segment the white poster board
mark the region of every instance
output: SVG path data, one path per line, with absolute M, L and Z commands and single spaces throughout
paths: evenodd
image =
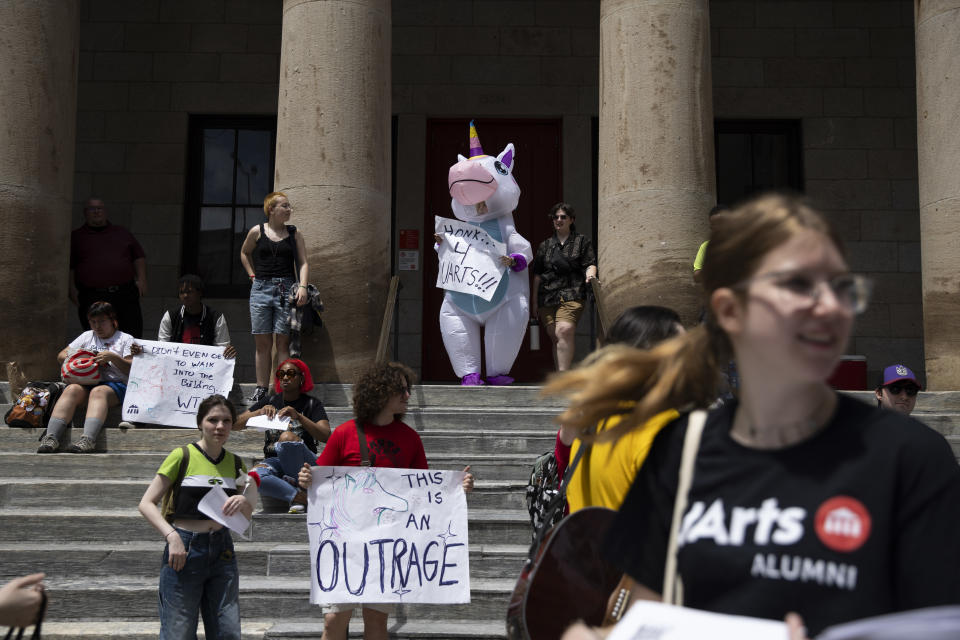
M 506 245 L 492 238 L 488 233 L 478 226 L 458 220 L 435 216 L 435 233 L 442 237 L 438 247 L 439 268 L 436 286 L 439 288 L 476 295 L 488 301 L 493 297 L 507 267 L 500 263 L 500 257 L 506 256 Z
M 313 467 L 313 480 L 308 495 L 308 528 L 311 556 L 311 603 L 470 603 L 470 584 L 466 499 L 462 486 L 464 472 L 370 467 Z
M 223 353 L 225 348 L 190 344 L 137 340 L 144 352 L 134 356 L 123 405 L 122 416 L 124 420 L 144 422 L 195 429 L 197 409 L 201 401 L 213 394 L 228 395 L 233 385 L 234 359 L 225 359 Z

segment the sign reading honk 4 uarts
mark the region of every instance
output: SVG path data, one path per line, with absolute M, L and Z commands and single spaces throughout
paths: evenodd
M 315 604 L 344 603 L 470 603 L 470 590 L 466 500 L 462 485 L 464 472 L 370 467 L 313 467 L 313 481 L 308 496 L 308 528 L 311 555 L 311 602 Z
M 124 420 L 153 423 L 195 429 L 198 405 L 208 396 L 216 394 L 227 396 L 232 389 L 235 360 L 223 358 L 224 347 L 141 340 L 136 341 L 143 349 L 143 353 L 134 356 L 123 405 L 122 415 Z
M 436 286 L 443 289 L 475 295 L 487 301 L 491 300 L 507 268 L 500 261 L 500 257 L 506 255 L 506 245 L 494 239 L 480 226 L 458 220 L 435 216 L 435 233 L 441 236 L 441 241 L 437 247 L 439 264 Z

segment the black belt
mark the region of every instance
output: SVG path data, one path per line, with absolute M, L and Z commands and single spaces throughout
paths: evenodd
M 78 288 L 88 292 L 101 293 L 115 293 L 125 289 L 137 286 L 136 285 L 135 281 L 130 281 L 120 285 L 116 285 L 105 287 L 89 287 L 82 285 L 78 285 Z

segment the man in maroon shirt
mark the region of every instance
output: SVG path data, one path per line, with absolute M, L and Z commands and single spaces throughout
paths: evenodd
M 78 305 L 78 315 L 82 327 L 87 328 L 87 310 L 94 301 L 105 301 L 111 303 L 116 311 L 120 330 L 137 338 L 142 338 L 143 322 L 139 299 L 147 292 L 146 264 L 144 251 L 136 239 L 126 228 L 112 224 L 107 220 L 106 207 L 100 198 L 90 198 L 86 203 L 84 209 L 85 224 L 72 232 L 71 241 L 69 292 L 71 301 Z

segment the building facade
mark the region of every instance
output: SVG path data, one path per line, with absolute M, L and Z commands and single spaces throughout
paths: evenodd
M 534 246 L 550 234 L 546 209 L 560 199 L 576 206 L 578 230 L 594 239 L 610 311 L 645 302 L 675 307 L 692 323 L 700 302 L 690 273 L 696 248 L 707 235 L 706 213 L 717 200 L 728 203 L 759 189 L 788 186 L 803 192 L 828 214 L 847 242 L 852 268 L 875 277 L 874 303 L 857 323 L 848 353 L 866 356 L 871 384 L 882 366 L 897 361 L 927 372 L 930 388 L 960 388 L 960 349 L 950 325 L 960 286 L 952 261 L 960 202 L 960 78 L 950 70 L 960 56 L 960 1 L 616 0 L 70 0 L 16 1 L 0 7 L 5 85 L 0 97 L 4 159 L 0 167 L 0 204 L 10 233 L 0 240 L 0 268 L 11 302 L 0 309 L 0 324 L 7 336 L 0 359 L 24 361 L 29 378 L 49 373 L 56 351 L 80 330 L 66 297 L 69 236 L 87 196 L 104 198 L 112 221 L 130 227 L 147 251 L 150 292 L 143 302 L 146 338 L 155 332 L 164 309 L 176 303 L 176 280 L 183 272 L 198 272 L 207 280 L 210 303 L 226 313 L 239 355 L 237 379 L 252 380 L 253 347 L 238 245 L 248 228 L 264 219 L 258 203 L 273 188 L 287 191 L 295 210 L 292 220 L 306 237 L 311 274 L 327 305 L 326 328 L 310 338 L 306 354 L 319 379 L 347 381 L 374 356 L 391 274 L 401 283 L 390 351 L 434 382 L 454 379 L 438 336 L 432 220 L 450 214 L 445 171 L 467 147 L 467 123 L 473 118 L 488 154 L 514 141 L 521 196 L 516 223 Z M 517 364 L 521 379 L 536 380 L 549 365 L 549 354 L 524 350 Z M 580 326 L 578 355 L 587 353 L 595 326 L 585 318 Z

